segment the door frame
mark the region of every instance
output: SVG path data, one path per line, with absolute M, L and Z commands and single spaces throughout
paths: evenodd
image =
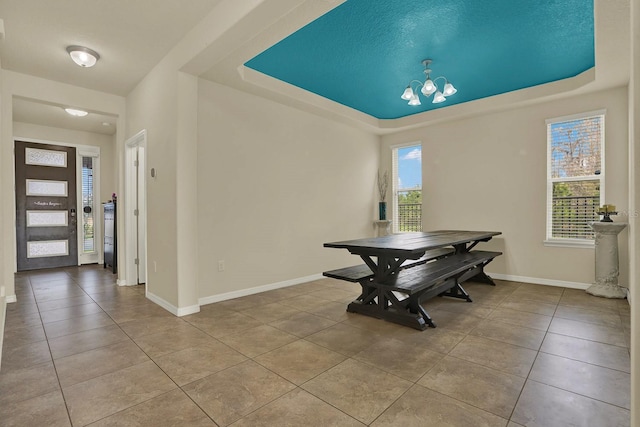
M 124 264 L 124 279 L 119 281 L 120 286 L 131 286 L 139 284 L 139 278 L 144 277 L 145 283 L 148 277 L 147 260 L 146 254 L 147 242 L 146 225 L 147 221 L 146 208 L 146 159 L 147 131 L 144 129 L 125 141 L 124 193 L 125 192 L 123 213 L 124 223 L 124 241 L 126 258 Z M 141 152 L 138 168 L 133 164 L 138 152 Z M 137 209 L 140 211 L 138 216 L 133 212 Z M 138 232 L 143 235 L 139 242 Z M 134 261 L 139 257 L 139 265 Z
M 94 219 L 94 236 L 96 236 L 97 258 L 97 263 L 102 263 L 103 258 L 102 233 L 102 212 L 98 209 L 100 197 L 100 147 L 42 139 L 26 138 L 14 136 L 12 149 L 13 155 L 13 172 L 12 176 L 14 189 L 13 202 L 13 221 L 15 225 L 17 220 L 16 216 L 15 193 L 16 184 L 15 179 L 15 145 L 16 141 L 40 144 L 53 145 L 76 148 L 76 192 L 77 206 L 82 206 L 82 182 L 81 178 L 82 170 L 82 161 L 78 162 L 78 158 L 91 156 L 95 159 L 96 167 L 94 173 L 94 191 L 98 190 L 94 198 L 94 212 L 98 213 Z M 78 255 L 76 261 L 77 265 L 81 265 L 80 261 L 81 257 L 81 241 L 82 221 L 77 222 Z M 17 239 L 14 235 L 13 243 L 14 259 L 14 273 L 17 272 L 18 253 L 17 252 Z

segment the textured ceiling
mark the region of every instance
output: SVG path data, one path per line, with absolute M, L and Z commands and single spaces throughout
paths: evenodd
M 393 119 L 572 77 L 595 66 L 593 0 L 534 1 L 516 0 L 370 0 L 349 0 L 248 61 L 245 66 L 380 119 Z M 409 82 L 414 79 L 425 81 L 421 61 L 426 58 L 433 58 L 431 78 L 443 75 L 456 86 L 459 92 L 438 105 L 421 95 L 422 106 L 410 106 L 399 97 Z M 441 88 L 444 80 L 437 81 Z

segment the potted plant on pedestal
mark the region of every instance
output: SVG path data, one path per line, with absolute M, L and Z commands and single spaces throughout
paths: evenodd
M 377 179 L 377 183 L 379 195 L 379 220 L 386 220 L 386 195 L 388 187 L 388 172 L 386 171 L 381 175 L 378 170 Z

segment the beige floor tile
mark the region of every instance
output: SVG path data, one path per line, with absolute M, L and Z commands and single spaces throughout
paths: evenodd
M 533 381 L 528 380 L 519 399 L 512 417 L 513 421 L 528 427 L 572 426 L 589 427 L 629 427 L 630 415 L 628 410 L 553 387 Z
M 509 296 L 501 302 L 521 302 L 528 301 L 536 303 L 542 303 L 547 304 L 556 305 L 560 302 L 561 295 L 553 292 L 549 293 L 543 292 L 545 291 L 535 292 L 527 291 L 518 289 Z M 546 288 L 551 288 L 553 287 L 547 286 Z
M 623 329 L 588 323 L 555 317 L 552 321 L 548 331 L 558 334 L 570 336 L 612 345 L 627 347 L 627 340 Z
M 63 389 L 70 416 L 74 425 L 85 425 L 160 395 L 177 387 L 152 361 L 140 364 L 136 365 L 77 384 Z
M 614 299 L 602 298 L 591 295 L 582 290 L 574 289 L 565 289 L 565 290 L 559 302 L 559 306 L 565 306 L 583 308 L 591 310 L 614 314 L 618 314 L 618 305 L 617 300 Z
M 300 386 L 312 394 L 362 422 L 368 424 L 374 420 L 413 384 L 396 376 L 372 369 L 370 365 L 350 359 L 340 364 Z
M 492 319 L 482 320 L 477 327 L 470 332 L 470 335 L 481 337 L 511 344 L 535 350 L 539 349 L 545 336 L 545 331 L 518 326 L 502 321 Z
M 334 287 L 327 286 L 313 292 L 306 294 L 308 295 L 320 299 L 338 302 L 348 302 L 352 301 L 357 298 L 360 294 L 360 289 L 353 291 L 345 290 Z
M 484 318 L 471 315 L 444 310 L 438 308 L 427 312 L 428 313 L 438 328 L 449 330 L 465 334 L 467 334 L 477 326 Z
M 102 347 L 129 339 L 116 325 L 92 329 L 68 335 L 63 336 L 49 340 L 49 344 L 54 360 L 75 354 Z
M 268 325 L 262 325 L 234 334 L 218 338 L 223 342 L 248 357 L 254 357 L 283 346 L 299 339 L 295 336 Z
M 245 416 L 294 389 L 295 385 L 283 379 L 277 375 L 252 361 L 248 361 L 184 386 L 183 389 L 198 406 L 202 409 L 220 426 L 226 426 Z
M 256 294 L 249 295 L 242 297 L 233 299 L 232 302 L 235 310 L 240 311 L 252 308 L 277 302 L 279 298 L 270 295 L 266 295 L 263 293 L 258 293 Z
M 515 326 L 520 326 L 543 331 L 547 330 L 552 319 L 552 317 L 526 312 L 514 310 L 506 308 L 498 308 L 490 314 L 489 319 L 496 320 L 511 324 Z
M 18 328 L 12 328 L 5 331 L 3 340 L 5 345 L 10 346 L 19 346 L 46 340 L 44 329 L 41 324 L 35 324 L 35 325 Z
M 171 316 L 151 316 L 145 318 L 144 321 L 134 320 L 119 324 L 120 328 L 131 338 L 137 338 L 146 335 L 162 332 L 185 325 L 185 321 L 180 318 Z
M 132 305 L 124 308 L 108 309 L 104 309 L 107 313 L 115 322 L 119 324 L 134 320 L 138 320 L 145 319 L 149 317 L 159 317 L 163 316 L 170 317 L 174 315 L 159 306 L 149 302 L 142 305 Z
M 537 358 L 529 377 L 529 379 L 536 381 L 621 407 L 630 409 L 630 375 L 624 372 L 601 367 L 578 361 L 548 354 L 540 353 Z
M 115 324 L 107 314 L 102 312 L 73 319 L 68 319 L 56 322 L 44 324 L 44 328 L 48 339 L 58 338 L 59 337 L 76 333 L 109 326 L 115 326 Z
M 212 337 L 199 329 L 185 322 L 165 331 L 133 338 L 133 340 L 150 358 L 155 358 L 184 349 L 208 344 L 214 341 Z
M 450 355 L 510 374 L 526 378 L 536 357 L 537 352 L 532 350 L 521 347 L 473 336 L 468 336 L 449 353 Z
M 33 312 L 21 313 L 13 313 L 8 309 L 6 314 L 5 325 L 5 331 L 27 327 L 34 326 L 41 326 L 42 323 L 39 312 L 31 313 Z M 9 305 L 6 307 L 10 307 Z
M 263 323 L 242 313 L 235 312 L 223 317 L 210 318 L 204 317 L 191 317 L 185 320 L 215 338 L 220 338 L 227 335 L 241 332 L 248 329 L 262 325 Z
M 374 366 L 378 370 L 382 370 L 412 382 L 416 381 L 444 357 L 444 354 L 436 352 L 421 346 L 393 339 L 381 339 L 352 358 Z
M 356 427 L 365 425 L 312 395 L 300 389 L 296 389 L 272 402 L 255 412 L 233 424 L 233 427 L 262 427 L 285 426 L 312 426 L 335 427 Z
M 15 347 L 3 346 L 2 355 L 2 362 L 1 366 L 3 372 L 20 369 L 52 361 L 51 355 L 47 341 L 40 341 L 38 342 L 30 343 Z
M 212 340 L 206 344 L 201 346 L 187 348 L 179 351 L 155 358 L 153 359 L 163 371 L 174 381 L 181 386 L 203 378 L 207 376 L 243 362 L 248 358 L 226 345 L 216 340 Z
M 138 364 L 146 362 L 150 360 L 139 347 L 130 340 L 126 340 L 95 349 L 54 360 L 60 383 L 64 388 L 109 373 Z
M 258 320 L 264 323 L 275 321 L 281 319 L 285 319 L 297 314 L 301 313 L 301 311 L 289 306 L 274 302 L 275 303 L 264 304 L 240 311 L 240 312 Z
M 417 385 L 415 385 L 370 425 L 377 427 L 395 427 L 399 426 L 408 427 L 440 426 L 455 427 L 503 427 L 507 425 L 507 420 L 452 398 Z
M 114 426 L 123 427 L 139 427 L 146 426 L 150 427 L 167 426 L 204 427 L 210 426 L 215 427 L 215 423 L 190 399 L 180 390 L 173 390 L 111 416 L 105 418 L 92 424 L 91 427 L 110 427 Z
M 62 320 L 71 319 L 103 312 L 102 308 L 97 304 L 93 302 L 89 304 L 76 305 L 41 312 L 41 318 L 43 323 L 45 324 Z
M 513 410 L 518 397 L 525 383 L 525 379 L 453 357 L 447 356 L 421 378 L 418 384 L 430 389 L 497 415 L 508 420 Z
M 297 296 L 279 301 L 281 304 L 289 306 L 302 311 L 312 312 L 316 309 L 321 305 L 325 303 L 331 301 L 325 298 L 320 298 L 317 296 L 312 296 L 308 294 Z M 345 306 L 346 309 L 346 303 Z
M 71 423 L 69 419 L 62 393 L 58 390 L 29 399 L 18 402 L 5 404 L 0 405 L 0 419 L 3 427 L 27 427 L 36 426 L 59 427 L 70 427 Z
M 630 372 L 630 360 L 627 348 L 609 345 L 567 336 L 550 333 L 548 333 L 541 347 L 540 351 L 600 366 L 618 370 L 625 372 Z
M 347 356 L 352 356 L 367 348 L 376 342 L 380 337 L 374 332 L 339 323 L 324 330 L 306 337 L 305 340 L 309 341 Z
M 434 300 L 439 300 L 443 302 L 437 306 L 438 309 L 462 314 L 463 315 L 471 315 L 482 318 L 487 318 L 495 309 L 495 307 L 475 302 L 472 303 L 462 300 L 450 298 L 438 298 Z
M 583 308 L 576 307 L 558 306 L 554 317 L 556 317 L 599 325 L 617 328 L 621 326 L 621 320 L 619 314 L 605 313 Z
M 299 385 L 313 378 L 345 360 L 346 356 L 309 342 L 302 340 L 298 340 L 277 349 L 261 355 L 255 358 L 255 361 L 295 384 Z
M 285 319 L 278 320 L 270 323 L 269 325 L 298 337 L 304 337 L 325 329 L 336 324 L 337 323 L 326 318 L 314 315 L 305 312 L 301 312 Z
M 38 303 L 38 309 L 42 312 L 64 308 L 79 305 L 89 304 L 95 302 L 87 295 L 83 295 L 76 297 L 63 299 L 46 302 Z
M 531 301 L 518 301 L 508 300 L 500 304 L 498 308 L 503 308 L 537 314 L 547 316 L 553 316 L 557 307 L 557 304 L 550 304 L 541 302 Z
M 3 369 L 0 373 L 0 406 L 7 404 L 25 400 L 60 389 L 57 376 L 52 362 L 46 362 L 41 364 L 14 370 Z
M 34 291 L 34 295 L 37 303 L 49 302 L 50 301 L 84 296 L 86 294 L 79 286 L 75 285 L 69 285 L 68 287 L 57 289 L 58 288 L 41 291 Z
M 319 304 L 312 309 L 306 311 L 312 314 L 332 320 L 336 322 L 340 322 L 348 318 L 348 314 L 346 310 L 348 304 L 343 303 L 331 302 L 323 302 Z
M 429 328 L 423 331 L 412 330 L 411 334 L 395 337 L 399 340 L 418 347 L 425 348 L 440 353 L 447 354 L 459 343 L 467 336 L 464 334 L 441 328 Z

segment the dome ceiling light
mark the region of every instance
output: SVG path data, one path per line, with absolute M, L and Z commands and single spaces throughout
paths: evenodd
M 98 53 L 93 50 L 86 47 L 73 45 L 74 46 L 68 46 L 66 49 L 73 61 L 78 65 L 82 67 L 91 67 L 95 65 L 100 56 Z
M 65 112 L 66 112 L 70 115 L 77 117 L 83 117 L 89 114 L 88 113 L 87 111 L 71 108 L 64 108 Z

